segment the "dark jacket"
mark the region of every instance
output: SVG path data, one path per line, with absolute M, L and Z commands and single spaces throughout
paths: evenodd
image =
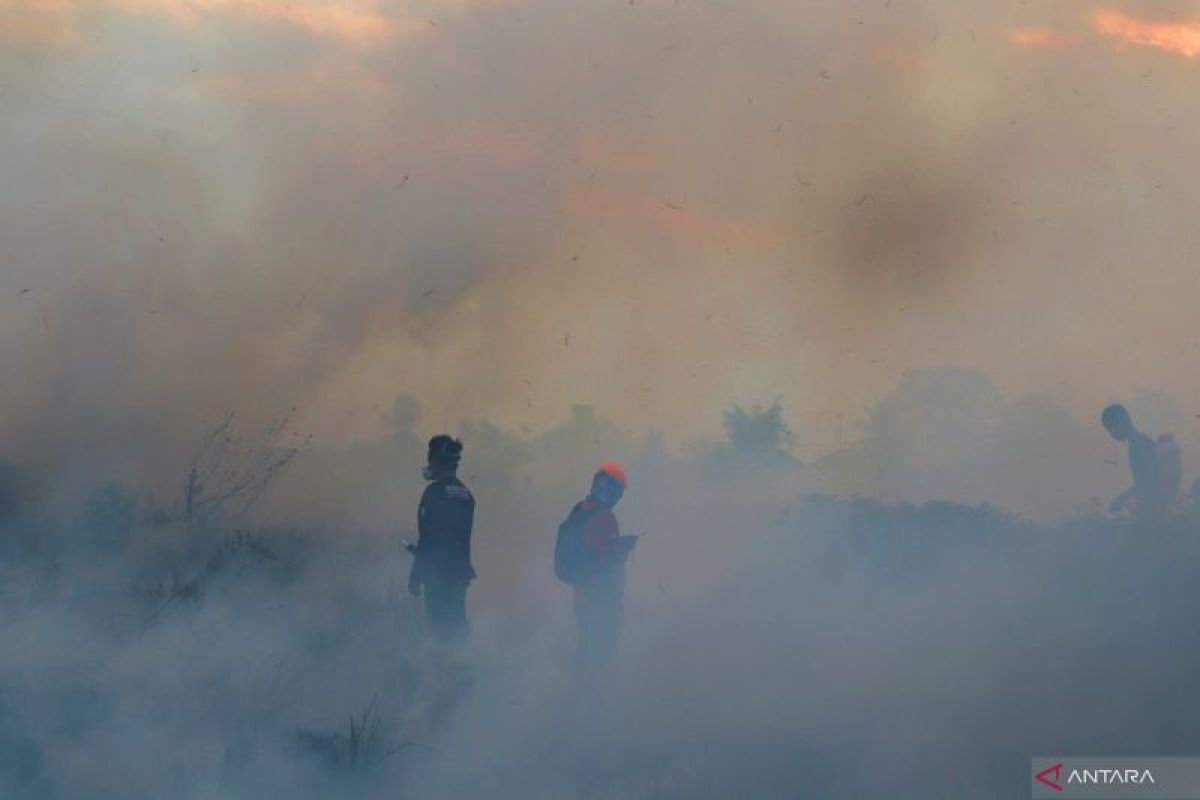
M 1157 444 L 1150 437 L 1136 431 L 1129 441 L 1129 464 L 1134 483 L 1134 493 L 1139 511 L 1148 511 L 1160 508 L 1168 504 L 1172 498 L 1168 497 L 1168 490 L 1159 457 Z
M 413 566 L 413 576 L 423 583 L 434 581 L 444 583 L 467 582 L 476 576 L 471 563 L 470 545 L 475 505 L 474 497 L 464 484 L 454 476 L 431 482 L 423 493 L 418 512 L 418 524 L 419 536 Z

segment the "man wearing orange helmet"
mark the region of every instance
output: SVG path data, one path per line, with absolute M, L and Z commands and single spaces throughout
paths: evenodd
M 621 536 L 613 509 L 622 497 L 627 486 L 627 477 L 622 467 L 615 463 L 605 463 L 595 471 L 588 496 L 574 507 L 565 522 L 560 526 L 555 555 L 556 576 L 574 587 L 574 601 L 578 632 L 578 658 L 582 665 L 602 663 L 612 655 L 619 639 L 623 616 L 624 564 L 636 544 L 637 536 Z

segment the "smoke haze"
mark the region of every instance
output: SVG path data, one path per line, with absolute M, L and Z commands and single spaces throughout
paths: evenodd
M 1155 524 L 1108 518 L 1099 509 L 1128 484 L 1124 453 L 1097 424 L 1100 407 L 1123 400 L 1147 433 L 1174 432 L 1183 447 L 1187 483 L 1200 467 L 1190 354 L 1196 350 L 1196 130 L 1200 8 L 1191 3 L 628 0 L 555 4 L 544 0 L 0 0 L 0 365 L 8 387 L 0 411 L 0 793 L 31 797 L 490 796 L 554 797 L 1013 796 L 1024 791 L 1031 754 L 1189 754 L 1194 508 Z M 630 570 L 628 628 L 614 676 L 586 687 L 569 671 L 570 597 L 551 577 L 548 539 L 600 460 L 627 463 L 635 483 L 620 510 L 624 529 L 651 531 Z M 445 428 L 466 441 L 465 479 L 480 498 L 470 654 L 433 649 L 401 584 L 407 564 L 396 538 L 412 525 L 425 439 Z
M 476 416 L 544 431 L 571 401 L 595 404 L 631 432 L 663 431 L 674 443 L 715 432 L 716 408 L 785 396 L 792 423 L 816 454 L 836 448 L 907 369 L 949 365 L 983 369 L 1009 398 L 1046 395 L 1089 422 L 1099 402 L 1142 386 L 1186 397 L 1188 373 L 1173 356 L 1193 349 L 1191 251 L 1190 58 L 1133 26 L 1141 5 L 868 3 L 589 3 L 568 7 L 536 2 L 319 3 L 121 2 L 10 3 L 3 11 L 5 119 L 3 124 L 5 373 L 18 379 L 4 421 L 9 445 L 60 461 L 81 437 L 95 437 L 87 451 L 121 450 L 128 436 L 193 437 L 226 407 L 271 416 L 298 405 L 305 428 L 338 442 L 386 431 L 386 409 L 403 392 L 421 399 L 429 428 Z M 1154 24 L 1187 30 L 1187 5 L 1156 4 Z

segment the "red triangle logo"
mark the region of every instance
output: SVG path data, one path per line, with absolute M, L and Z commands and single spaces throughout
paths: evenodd
M 1058 763 L 1038 773 L 1034 776 L 1037 781 L 1060 792 L 1063 791 L 1063 787 L 1059 782 L 1061 779 L 1062 763 Z

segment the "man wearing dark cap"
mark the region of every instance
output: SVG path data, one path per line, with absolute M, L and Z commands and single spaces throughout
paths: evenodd
M 468 584 L 476 575 L 471 563 L 470 548 L 475 502 L 471 492 L 456 476 L 463 449 L 460 441 L 442 433 L 430 439 L 424 477 L 429 483 L 422 496 L 418 514 L 419 535 L 408 585 L 411 594 L 424 597 L 426 611 L 436 635 L 443 639 L 463 638 L 468 634 L 465 600 Z

